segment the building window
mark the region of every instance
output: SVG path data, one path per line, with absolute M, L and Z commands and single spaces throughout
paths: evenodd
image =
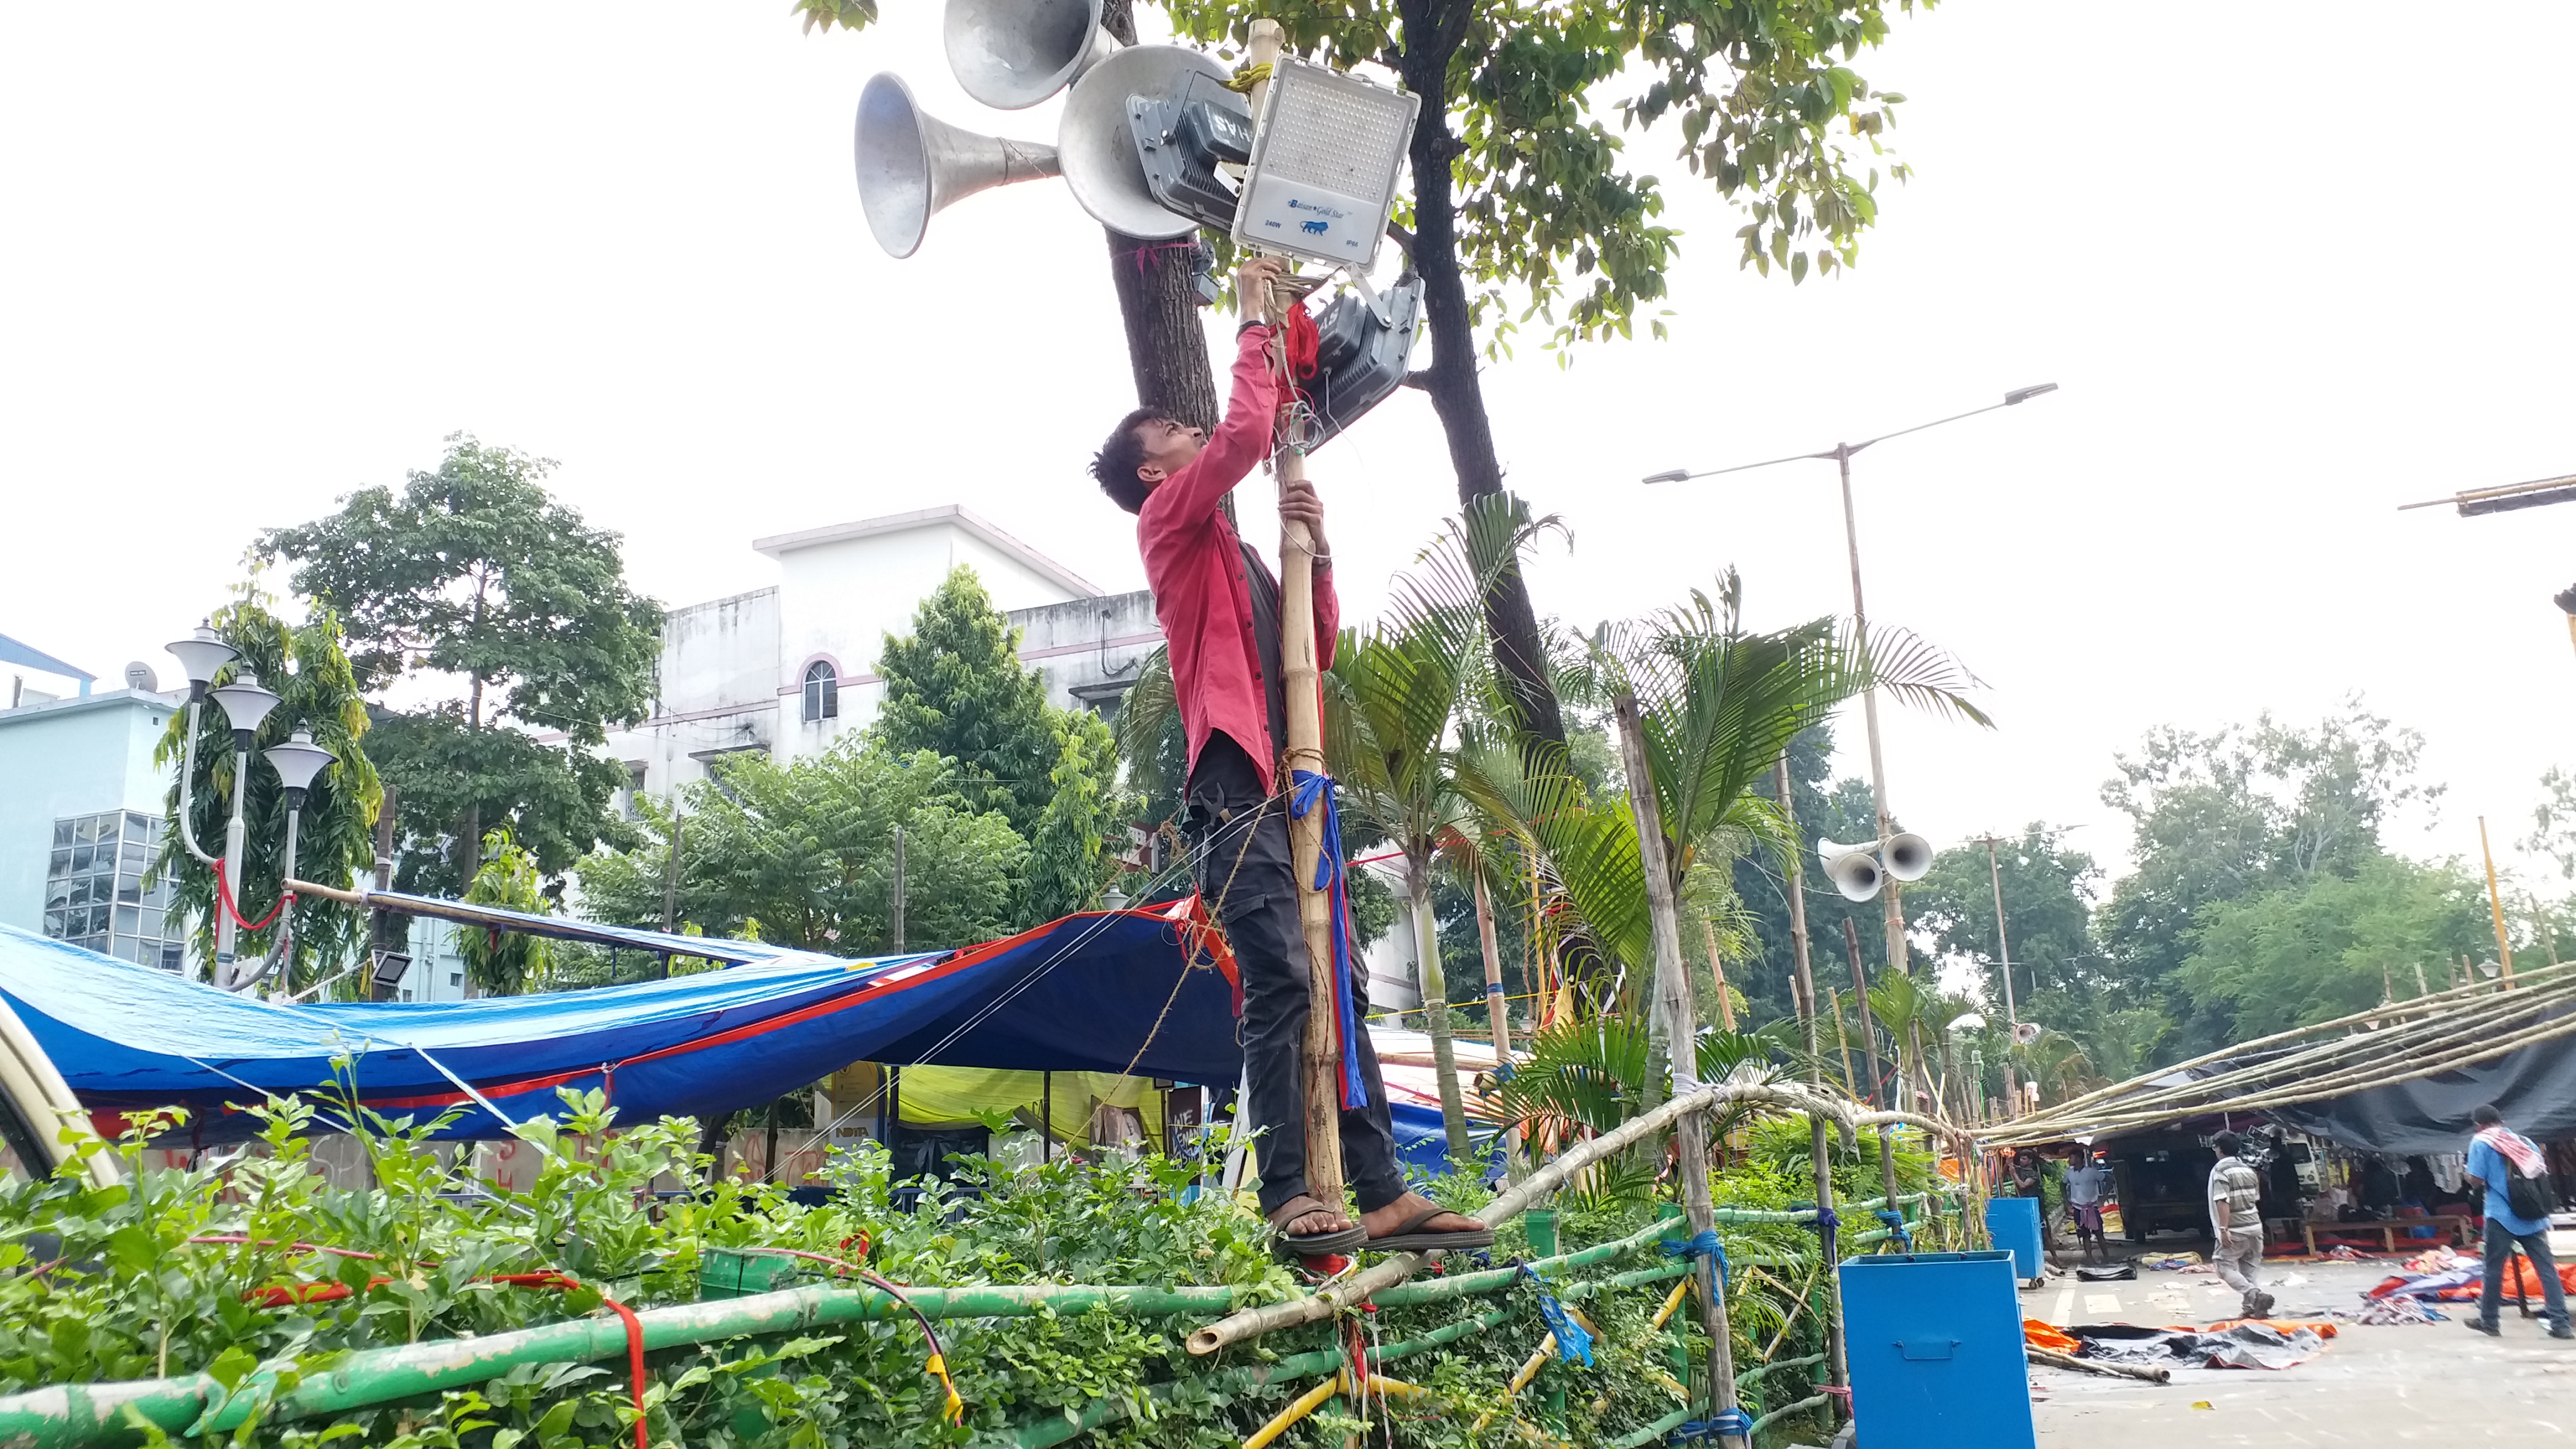
M 620 805 L 620 812 L 623 819 L 632 822 L 639 818 L 638 800 L 645 795 L 647 775 L 647 764 L 643 762 L 624 762 L 627 773 L 627 783 Z
M 838 684 L 836 667 L 829 661 L 817 661 L 807 667 L 803 679 L 802 719 L 808 724 L 838 717 Z
M 184 919 L 170 908 L 174 886 L 167 878 L 146 890 L 142 877 L 158 853 L 163 822 L 156 816 L 120 811 L 55 820 L 45 889 L 44 932 L 49 937 L 130 962 L 176 972 L 182 968 L 185 940 Z

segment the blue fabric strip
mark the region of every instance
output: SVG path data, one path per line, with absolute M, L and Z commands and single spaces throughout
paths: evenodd
M 1292 771 L 1291 814 L 1302 819 L 1320 803 L 1323 811 L 1322 842 L 1313 888 L 1329 892 L 1333 921 L 1336 1030 L 1341 1052 L 1341 1108 L 1348 1110 L 1367 1106 L 1368 1098 L 1357 1049 L 1359 1026 L 1355 1013 L 1346 872 L 1330 776 L 1305 770 Z

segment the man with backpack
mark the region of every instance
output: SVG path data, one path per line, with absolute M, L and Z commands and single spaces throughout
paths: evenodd
M 2558 1340 L 2575 1338 L 2548 1240 L 2554 1197 L 2542 1152 L 2528 1139 L 2505 1128 L 2499 1109 L 2491 1104 L 2477 1107 L 2472 1116 L 2478 1127 L 2466 1163 L 2466 1176 L 2484 1189 L 2484 1278 L 2476 1316 L 2466 1321 L 2472 1331 L 2500 1337 L 2499 1315 L 2504 1267 L 2518 1243 L 2542 1286 L 2549 1334 Z

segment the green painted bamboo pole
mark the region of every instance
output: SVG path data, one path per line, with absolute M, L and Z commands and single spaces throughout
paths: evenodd
M 331 1415 L 362 1406 L 477 1385 L 521 1363 L 586 1362 L 623 1356 L 626 1332 L 616 1317 L 592 1317 L 474 1338 L 445 1340 L 358 1352 L 328 1373 L 311 1375 L 294 1391 L 279 1395 L 268 1417 L 285 1420 Z M 169 1434 L 185 1431 L 225 1392 L 210 1376 L 196 1375 L 96 1385 L 53 1385 L 0 1398 L 0 1446 L 64 1446 L 126 1442 L 135 1432 L 122 1419 L 128 1405 Z M 883 1320 L 902 1313 L 892 1296 L 874 1289 L 810 1286 L 787 1291 L 644 1310 L 638 1314 L 648 1350 L 730 1338 L 793 1332 L 825 1324 Z M 1182 1316 L 1223 1312 L 1237 1300 L 1233 1288 L 1155 1289 L 1091 1285 L 910 1288 L 906 1295 L 932 1319 L 1026 1316 L 1047 1309 L 1075 1313 L 1102 1306 L 1142 1316 Z M 208 1428 L 225 1432 L 246 1420 L 269 1376 L 262 1375 L 233 1394 Z
M 1477 1296 L 1507 1288 L 1521 1273 L 1516 1267 L 1406 1281 L 1378 1291 L 1370 1300 L 1382 1306 L 1408 1306 L 1468 1296 Z M 1580 1250 L 1541 1258 L 1527 1266 L 1544 1277 L 1550 1272 L 1585 1267 L 1616 1259 L 1655 1241 L 1663 1231 L 1662 1223 L 1651 1223 L 1626 1237 Z

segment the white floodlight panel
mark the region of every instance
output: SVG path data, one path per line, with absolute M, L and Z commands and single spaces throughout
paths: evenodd
M 1393 210 L 1398 179 L 1420 103 L 1419 97 L 1323 66 L 1283 57 L 1274 66 L 1235 220 L 1234 240 L 1266 251 L 1314 258 L 1366 271 L 1373 263 Z

